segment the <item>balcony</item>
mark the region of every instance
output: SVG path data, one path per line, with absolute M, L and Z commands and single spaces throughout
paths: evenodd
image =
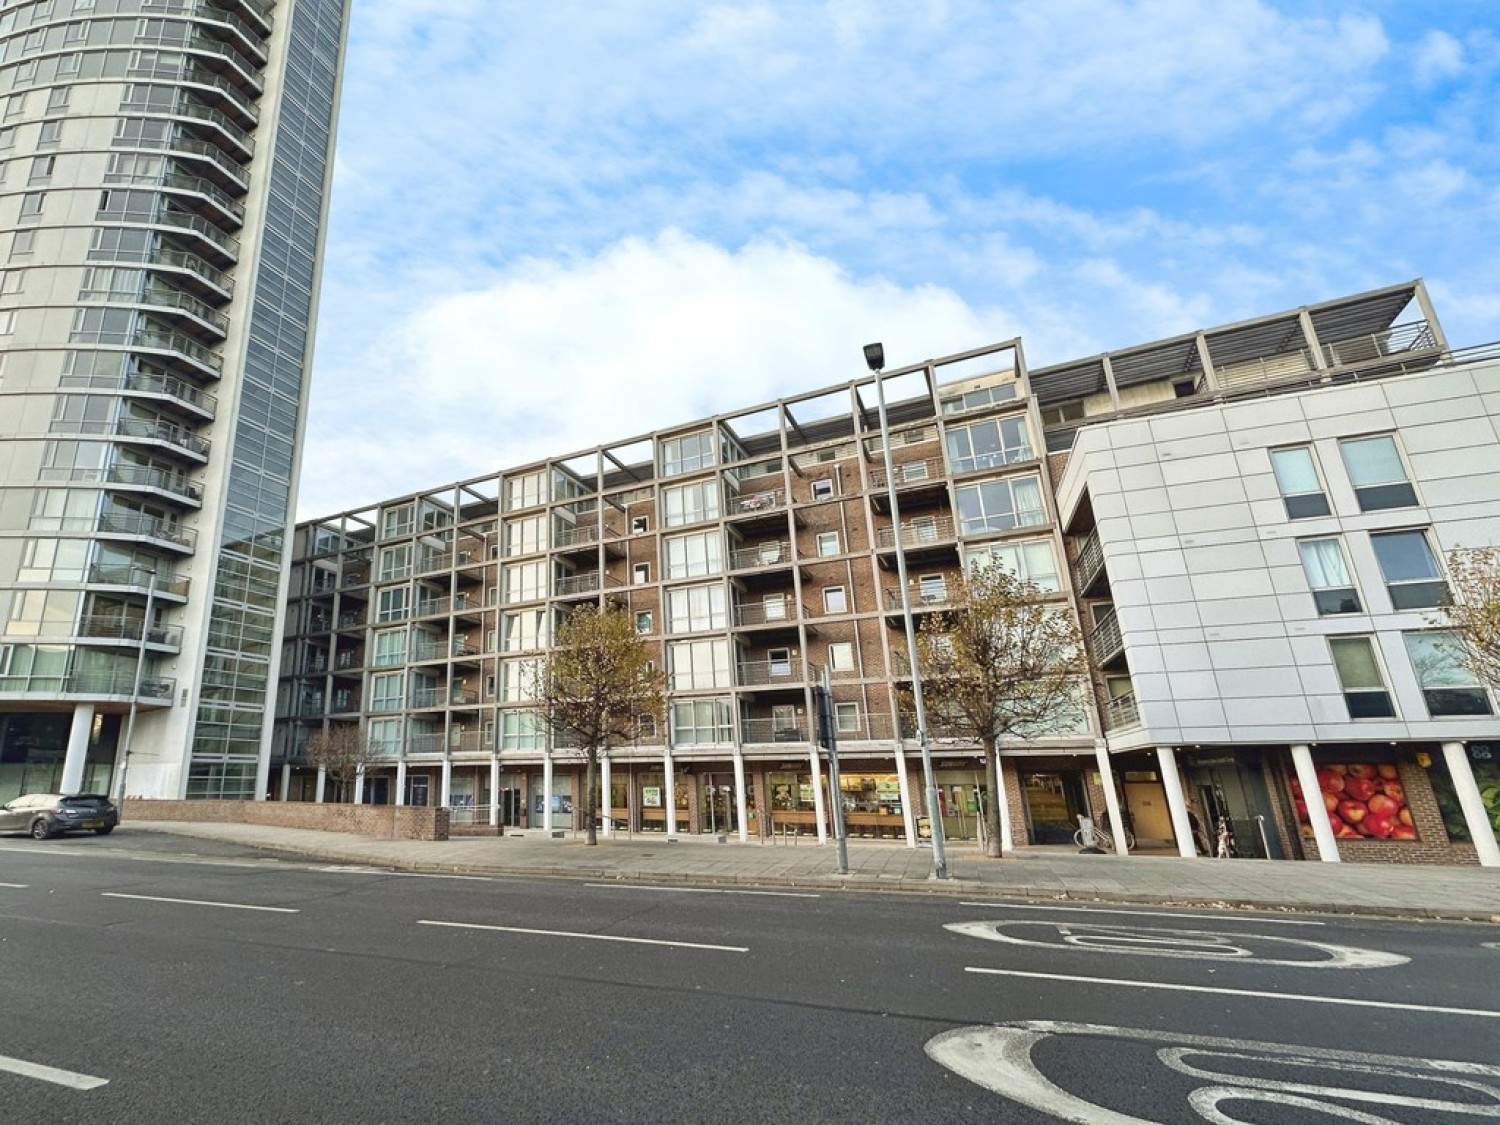
M 795 631 L 800 617 L 808 616 L 789 594 L 777 598 L 759 601 L 738 603 L 734 605 L 732 617 L 734 628 L 750 628 L 789 629 Z
M 423 662 L 453 658 L 460 659 L 478 655 L 478 649 L 470 643 L 460 638 L 450 641 L 445 638 L 419 638 L 413 640 L 411 658 L 412 662 Z
M 790 657 L 780 660 L 740 661 L 737 667 L 736 682 L 738 686 L 751 687 L 755 686 L 793 689 L 799 692 L 804 688 L 800 658 Z
M 798 715 L 794 719 L 780 718 L 743 718 L 740 724 L 742 741 L 747 744 L 795 743 L 805 745 L 811 741 L 810 727 L 804 716 Z
M 593 556 L 601 539 L 605 542 L 607 555 L 617 558 L 623 553 L 618 544 L 609 541 L 618 539 L 621 533 L 620 528 L 607 521 L 602 530 L 591 514 L 584 523 L 572 524 L 561 521 L 555 522 L 553 530 L 553 543 L 555 552 L 562 555 Z
M 1097 529 L 1089 532 L 1080 544 L 1076 570 L 1078 581 L 1078 593 L 1082 596 L 1090 596 L 1108 588 L 1107 576 L 1105 572 L 1105 560 Z
M 14 675 L 0 676 L 0 695 L 20 695 L 53 699 L 63 696 L 111 697 L 128 699 L 133 696 L 139 705 L 145 707 L 171 707 L 175 691 L 175 680 L 149 676 L 142 679 L 137 693 L 135 672 L 83 673 L 68 675 Z
M 267 53 L 262 37 L 270 32 L 267 25 L 262 30 L 253 27 L 244 20 L 218 6 L 212 5 L 202 0 L 145 0 L 143 10 L 168 12 L 215 24 L 233 31 L 242 49 L 256 58 L 262 67 L 267 61 Z M 260 13 L 255 21 L 260 25 L 265 17 Z
M 91 584 L 128 588 L 144 592 L 152 589 L 153 583 L 155 596 L 184 601 L 188 596 L 191 579 L 159 574 L 141 567 L 124 564 L 117 565 L 95 564 L 86 572 L 85 581 Z
M 908 549 L 926 549 L 954 543 L 956 539 L 953 519 L 947 516 L 902 520 L 901 535 L 902 545 Z M 880 551 L 894 551 L 896 544 L 895 528 L 891 527 L 877 528 L 876 545 Z
M 942 459 L 934 457 L 893 465 L 893 471 L 899 503 L 904 509 L 908 506 L 930 506 L 937 503 L 946 503 L 948 496 L 948 484 Z M 889 490 L 887 486 L 888 478 L 883 466 L 871 469 L 870 476 L 872 505 L 880 512 L 889 512 Z
M 213 300 L 229 300 L 234 293 L 234 281 L 228 274 L 214 267 L 197 255 L 163 247 L 153 249 L 137 250 L 119 248 L 113 249 L 91 249 L 86 256 L 89 261 L 118 263 L 131 262 L 172 270 L 176 279 L 199 284 L 207 291 L 206 296 Z
M 70 333 L 69 342 L 96 344 L 137 349 L 149 352 L 167 362 L 175 362 L 189 370 L 194 374 L 217 379 L 222 371 L 223 361 L 219 355 L 190 337 L 182 334 L 144 326 L 133 331 L 77 330 Z
M 1095 625 L 1088 637 L 1088 651 L 1097 667 L 1104 668 L 1109 667 L 1124 656 L 1123 637 L 1116 612 L 1112 608 L 1096 618 Z
M 346 650 L 338 652 L 334 664 L 337 669 L 343 671 L 356 670 L 364 666 L 364 654 L 362 649 Z
M 154 627 L 146 629 L 143 621 L 113 616 L 84 616 L 77 622 L 75 635 L 81 638 L 126 641 L 173 650 L 180 649 L 182 630 L 178 627 Z
M 1008 448 L 1004 448 L 952 459 L 951 468 L 955 475 L 987 471 L 1028 463 L 1036 459 L 1037 453 L 1030 444 Z
M 114 430 L 117 435 L 144 441 L 157 442 L 169 446 L 174 450 L 202 462 L 208 461 L 211 445 L 208 440 L 185 428 L 162 419 L 147 419 L 126 416 L 118 420 Z
M 200 505 L 202 500 L 202 487 L 183 473 L 150 465 L 116 464 L 106 470 L 104 476 L 106 482 L 112 485 L 150 489 L 195 506 Z
M 731 488 L 725 488 L 725 519 L 743 531 L 757 527 L 784 528 L 786 524 L 787 493 L 779 487 L 754 491 L 737 492 Z
M 789 540 L 782 539 L 759 543 L 733 550 L 729 553 L 729 571 L 735 571 L 768 568 L 786 568 L 793 564 L 792 546 Z
M 1126 692 L 1111 699 L 1106 707 L 1104 719 L 1107 730 L 1114 730 L 1139 725 L 1140 719 L 1136 697 L 1133 692 Z
M 424 710 L 444 709 L 449 706 L 474 706 L 479 702 L 478 691 L 454 685 L 449 687 L 421 687 L 413 688 L 411 694 L 411 705 L 413 709 Z
M 951 606 L 953 599 L 947 580 L 939 581 L 917 579 L 909 584 L 909 601 L 913 612 L 931 611 Z M 892 614 L 903 615 L 904 611 L 900 588 L 888 588 L 883 591 L 886 611 L 888 615 Z
M 142 513 L 120 512 L 111 512 L 100 515 L 95 528 L 101 533 L 145 538 L 190 552 L 194 550 L 197 536 L 196 529 L 180 527 L 176 522 Z
M 363 609 L 343 611 L 339 615 L 337 621 L 337 629 L 341 631 L 363 629 L 367 622 L 367 611 Z M 406 616 L 403 611 L 402 617 Z
M 413 614 L 416 618 L 424 618 L 444 616 L 475 615 L 479 614 L 483 608 L 479 601 L 463 593 L 459 593 L 450 597 L 418 598 Z
M 601 572 L 593 571 L 560 577 L 555 580 L 554 597 L 561 599 L 585 598 L 598 593 L 603 588 Z M 619 585 L 612 579 L 607 584 L 612 587 Z
M 249 182 L 247 168 L 217 146 L 197 139 L 177 130 L 174 135 L 163 138 L 117 138 L 112 142 L 114 147 L 131 149 L 160 150 L 203 160 L 229 184 L 239 191 L 247 191 Z

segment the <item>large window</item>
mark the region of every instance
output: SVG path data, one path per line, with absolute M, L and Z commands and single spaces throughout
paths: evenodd
M 531 711 L 501 711 L 500 716 L 500 746 L 502 750 L 533 750 L 545 748 L 545 728 L 539 716 Z
M 411 533 L 414 521 L 414 509 L 412 504 L 408 503 L 400 506 L 387 509 L 382 513 L 382 539 L 397 538 Z
M 377 596 L 377 622 L 390 622 L 403 620 L 409 615 L 410 593 L 408 586 L 399 586 L 381 589 Z
M 1362 612 L 1361 602 L 1348 568 L 1339 538 L 1300 540 L 1298 547 L 1304 571 L 1320 615 L 1329 615 Z
M 728 642 L 723 639 L 672 643 L 667 647 L 672 689 L 679 691 L 732 687 Z
M 1047 518 L 1038 477 L 1028 476 L 1019 478 L 991 480 L 961 486 L 956 490 L 961 531 L 965 536 L 991 531 L 1002 531 L 1045 523 Z
M 664 476 L 676 475 L 715 465 L 715 438 L 711 431 L 704 432 L 662 442 L 662 471 Z
M 398 756 L 402 749 L 402 732 L 403 720 L 399 718 L 370 719 L 368 726 L 367 738 L 373 752 L 378 755 L 389 756 Z
M 719 584 L 669 589 L 667 593 L 667 632 L 672 634 L 722 629 L 727 627 L 727 596 L 725 588 Z
M 1366 636 L 1330 638 L 1329 645 L 1351 718 L 1393 718 L 1395 711 L 1370 638 Z
M 1455 634 L 1444 630 L 1405 634 L 1404 641 L 1423 693 L 1428 711 L 1433 717 L 1489 715 L 1493 713 L 1490 697 L 1468 666 L 1462 640 Z
M 377 631 L 374 637 L 374 667 L 388 667 L 406 663 L 408 642 L 407 629 L 403 628 Z
M 502 702 L 517 702 L 533 698 L 534 686 L 541 662 L 534 659 L 510 659 L 501 662 L 499 682 L 499 697 Z
M 733 712 L 728 699 L 677 701 L 672 706 L 671 715 L 673 744 L 679 746 L 728 743 L 733 741 Z
M 381 549 L 378 580 L 384 582 L 404 579 L 410 576 L 412 571 L 412 547 L 410 543 Z
M 948 451 L 953 472 L 959 473 L 1000 467 L 1031 459 L 1034 455 L 1023 414 L 1004 418 L 990 419 L 959 428 L 950 429 L 947 434 Z
M 546 500 L 546 473 L 543 469 L 533 472 L 506 478 L 504 482 L 504 498 L 506 511 L 538 506 Z
M 1410 483 L 1394 439 L 1390 434 L 1340 441 L 1340 449 L 1361 510 L 1368 511 L 1415 506 L 1417 502 L 1416 492 Z
M 1045 591 L 1056 592 L 1062 588 L 1052 542 L 1047 539 L 1015 543 L 989 543 L 967 550 L 965 556 L 968 569 L 974 571 L 990 565 L 999 565 L 1023 581 L 1028 582 Z
M 503 598 L 506 603 L 511 604 L 519 602 L 539 600 L 545 596 L 547 567 L 543 560 L 507 565 L 502 568 L 502 580 Z
M 1329 515 L 1331 510 L 1310 446 L 1300 446 L 1284 449 L 1272 450 L 1270 454 L 1273 472 L 1289 518 L 1294 519 L 1311 518 Z
M 505 521 L 503 537 L 504 545 L 504 554 L 508 557 L 539 552 L 546 548 L 546 518 L 541 515 L 519 519 Z
M 718 480 L 712 479 L 691 484 L 663 489 L 663 519 L 665 527 L 675 527 L 717 519 L 720 514 L 720 490 Z
M 712 575 L 722 573 L 724 566 L 724 552 L 722 536 L 718 531 L 710 531 L 665 538 L 667 577 L 673 579 Z
M 1371 535 L 1371 541 L 1381 568 L 1394 609 L 1401 610 L 1439 607 L 1447 601 L 1448 589 L 1436 556 L 1424 532 L 1412 530 Z
M 534 651 L 543 647 L 547 640 L 547 631 L 545 627 L 545 612 L 539 609 L 503 614 L 501 626 L 501 647 L 504 652 Z
M 405 679 L 405 672 L 375 674 L 371 678 L 371 710 L 376 712 L 402 710 Z

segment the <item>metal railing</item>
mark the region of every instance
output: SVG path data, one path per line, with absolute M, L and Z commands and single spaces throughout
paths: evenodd
M 181 527 L 169 521 L 139 513 L 105 513 L 98 517 L 97 530 L 109 534 L 138 535 L 190 549 L 195 547 L 197 534 L 196 529 Z
M 956 538 L 953 520 L 948 516 L 920 520 L 902 519 L 901 540 L 904 547 L 919 547 L 951 542 Z M 889 526 L 877 529 L 876 540 L 878 549 L 893 549 L 896 544 L 895 530 Z
M 62 695 L 113 696 L 129 697 L 136 691 L 134 670 L 128 672 L 55 675 L 0 675 L 0 694 L 40 694 L 54 697 Z M 175 680 L 152 677 L 141 680 L 139 693 L 135 697 L 141 704 L 169 706 L 175 691 Z
M 803 684 L 801 660 L 789 657 L 783 660 L 742 661 L 737 664 L 736 681 L 739 686 L 760 686 L 771 685 L 791 687 L 798 687 Z
M 70 333 L 69 343 L 88 343 L 147 349 L 156 352 L 170 352 L 177 358 L 190 361 L 216 378 L 222 371 L 223 358 L 184 334 L 148 328 L 139 328 L 131 331 L 77 330 Z
M 729 570 L 737 570 L 771 566 L 781 566 L 790 564 L 793 560 L 791 543 L 787 540 L 776 540 L 734 550 L 729 553 Z
M 783 597 L 777 600 L 736 604 L 733 608 L 732 620 L 735 626 L 774 625 L 786 624 L 794 626 L 799 616 L 799 606 L 789 597 Z
M 192 455 L 207 459 L 212 445 L 208 440 L 181 426 L 159 419 L 144 419 L 124 416 L 117 421 L 115 431 L 118 435 L 164 442 Z
M 159 150 L 185 154 L 207 160 L 243 189 L 248 189 L 249 175 L 247 168 L 218 146 L 178 133 L 164 138 L 144 137 L 115 138 L 112 142 L 114 148 Z
M 267 32 L 254 30 L 247 22 L 220 7 L 211 5 L 203 0 L 142 0 L 142 11 L 160 11 L 225 25 L 235 30 L 247 48 L 257 56 L 260 64 L 265 65 L 268 57 L 266 47 L 261 38 Z
M 898 492 L 904 488 L 923 487 L 943 484 L 945 477 L 943 463 L 940 458 L 935 457 L 895 464 L 892 469 Z M 883 467 L 872 468 L 870 475 L 870 487 L 883 489 L 887 487 L 888 478 Z
M 952 471 L 956 474 L 993 469 L 1028 462 L 1035 459 L 1037 454 L 1030 444 L 1014 448 L 998 450 L 952 459 Z
M 799 716 L 794 720 L 767 718 L 742 718 L 740 724 L 742 741 L 746 743 L 806 743 L 810 741 L 810 727 L 804 716 Z
M 1127 692 L 1111 699 L 1105 709 L 1105 724 L 1107 729 L 1117 729 L 1140 724 L 1140 718 L 1136 698 L 1133 692 Z
M 194 503 L 202 503 L 202 487 L 182 473 L 153 466 L 117 464 L 106 469 L 105 478 L 108 483 L 151 488 L 184 498 Z
M 153 249 L 137 250 L 121 248 L 113 249 L 91 249 L 86 256 L 89 261 L 128 262 L 169 267 L 191 273 L 226 296 L 233 295 L 234 280 L 225 273 L 207 263 L 205 259 L 197 255 L 160 247 Z
M 1090 531 L 1080 545 L 1077 566 L 1080 592 L 1086 592 L 1104 569 L 1105 561 L 1100 538 L 1096 529 Z
M 106 564 L 93 564 L 86 573 L 86 582 L 104 585 L 126 586 L 144 590 L 151 587 L 154 579 L 156 593 L 182 598 L 188 597 L 191 579 L 151 571 L 147 568 L 125 564 L 112 565 Z
M 1108 663 L 1123 652 L 1123 640 L 1120 626 L 1116 612 L 1112 609 L 1096 619 L 1095 627 L 1090 633 L 1088 639 L 1089 652 L 1096 664 L 1103 665 Z
M 952 604 L 952 595 L 946 581 L 939 584 L 927 583 L 915 583 L 911 585 L 909 598 L 911 606 L 915 610 L 938 608 Z M 884 595 L 887 612 L 901 612 L 904 608 L 900 589 L 885 589 Z
M 726 487 L 726 518 L 731 519 L 740 516 L 783 509 L 786 504 L 786 493 L 779 488 L 746 493 L 740 493 Z
M 78 619 L 75 636 L 93 639 L 126 640 L 139 642 L 143 640 L 147 644 L 175 648 L 180 647 L 182 634 L 181 627 L 158 627 L 146 628 L 143 621 L 113 616 L 89 615 Z
M 569 597 L 598 592 L 601 588 L 602 575 L 599 571 L 558 577 L 555 582 L 554 597 Z

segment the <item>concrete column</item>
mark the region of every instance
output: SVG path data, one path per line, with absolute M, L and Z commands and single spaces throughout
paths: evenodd
M 667 745 L 664 749 L 664 793 L 663 798 L 666 821 L 666 834 L 670 837 L 676 835 L 678 830 L 675 797 L 675 770 L 671 747 Z
M 79 704 L 74 707 L 60 786 L 61 791 L 66 794 L 78 793 L 82 787 L 88 748 L 92 733 L 95 711 L 94 704 Z
M 817 745 L 813 745 L 809 751 L 810 770 L 814 797 L 817 835 L 819 845 L 827 843 L 827 811 L 822 786 L 821 769 Z
M 1340 862 L 1341 858 L 1339 854 L 1333 828 L 1322 800 L 1321 791 L 1308 744 L 1298 744 L 1290 747 L 1295 771 L 1308 811 L 1308 818 L 1312 828 L 1320 859 L 1325 862 Z
M 284 762 L 281 767 L 280 773 L 279 796 L 280 801 L 284 803 L 288 801 L 292 768 L 289 762 Z
M 746 788 L 746 778 L 745 763 L 742 749 L 736 745 L 733 749 L 733 764 L 738 834 L 740 841 L 746 843 L 749 837 L 748 812 L 748 796 Z
M 326 789 L 327 785 L 327 772 L 325 768 L 320 768 L 317 774 L 315 798 L 315 802 L 320 804 L 325 802 Z
M 1005 761 L 997 746 L 996 753 L 996 771 L 998 794 L 991 794 L 991 800 L 996 800 L 999 817 L 1002 856 L 1006 851 L 1013 851 L 1015 847 L 1014 836 L 1006 783 Z
M 1480 865 L 1500 868 L 1500 847 L 1486 811 L 1463 743 L 1449 742 L 1442 745 L 1443 756 L 1452 779 L 1469 832 L 1475 844 Z
M 496 827 L 500 825 L 500 761 L 498 755 L 491 758 L 490 769 L 490 785 L 491 797 L 489 817 L 489 826 Z
M 1189 859 L 1197 854 L 1187 807 L 1175 758 L 1175 751 L 1169 747 L 1158 747 L 1157 754 L 1162 780 L 1180 855 Z
M 1101 739 L 1095 742 L 1095 752 L 1104 792 L 1111 833 L 1115 842 L 1116 854 L 1123 856 L 1129 854 L 1125 841 L 1125 824 L 1115 785 L 1111 762 L 1106 742 Z
M 354 804 L 364 804 L 364 799 L 366 776 L 364 766 L 357 767 L 354 794 Z
M 397 762 L 395 786 L 396 784 L 395 802 L 396 806 L 405 806 L 407 793 L 407 765 L 404 759 Z
M 553 763 L 549 753 L 544 752 L 543 765 L 543 807 L 541 828 L 550 831 L 553 824 L 552 816 L 554 779 L 553 774 Z
M 603 834 L 607 837 L 612 836 L 614 831 L 612 812 L 611 793 L 612 775 L 611 762 L 607 754 L 601 754 L 599 781 L 600 785 L 603 823 Z
M 451 759 L 445 757 L 442 762 L 441 777 L 441 796 L 440 807 L 446 808 L 451 807 L 451 784 L 452 766 Z
M 907 847 L 913 849 L 918 846 L 912 796 L 904 751 L 898 744 L 894 754 Z

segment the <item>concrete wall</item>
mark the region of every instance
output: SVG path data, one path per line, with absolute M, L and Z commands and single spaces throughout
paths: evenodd
M 124 803 L 123 818 L 127 821 L 173 821 L 252 824 L 363 835 L 384 839 L 427 840 L 445 840 L 449 838 L 449 812 L 446 808 L 381 806 L 323 803 L 196 800 L 183 801 L 130 798 Z

